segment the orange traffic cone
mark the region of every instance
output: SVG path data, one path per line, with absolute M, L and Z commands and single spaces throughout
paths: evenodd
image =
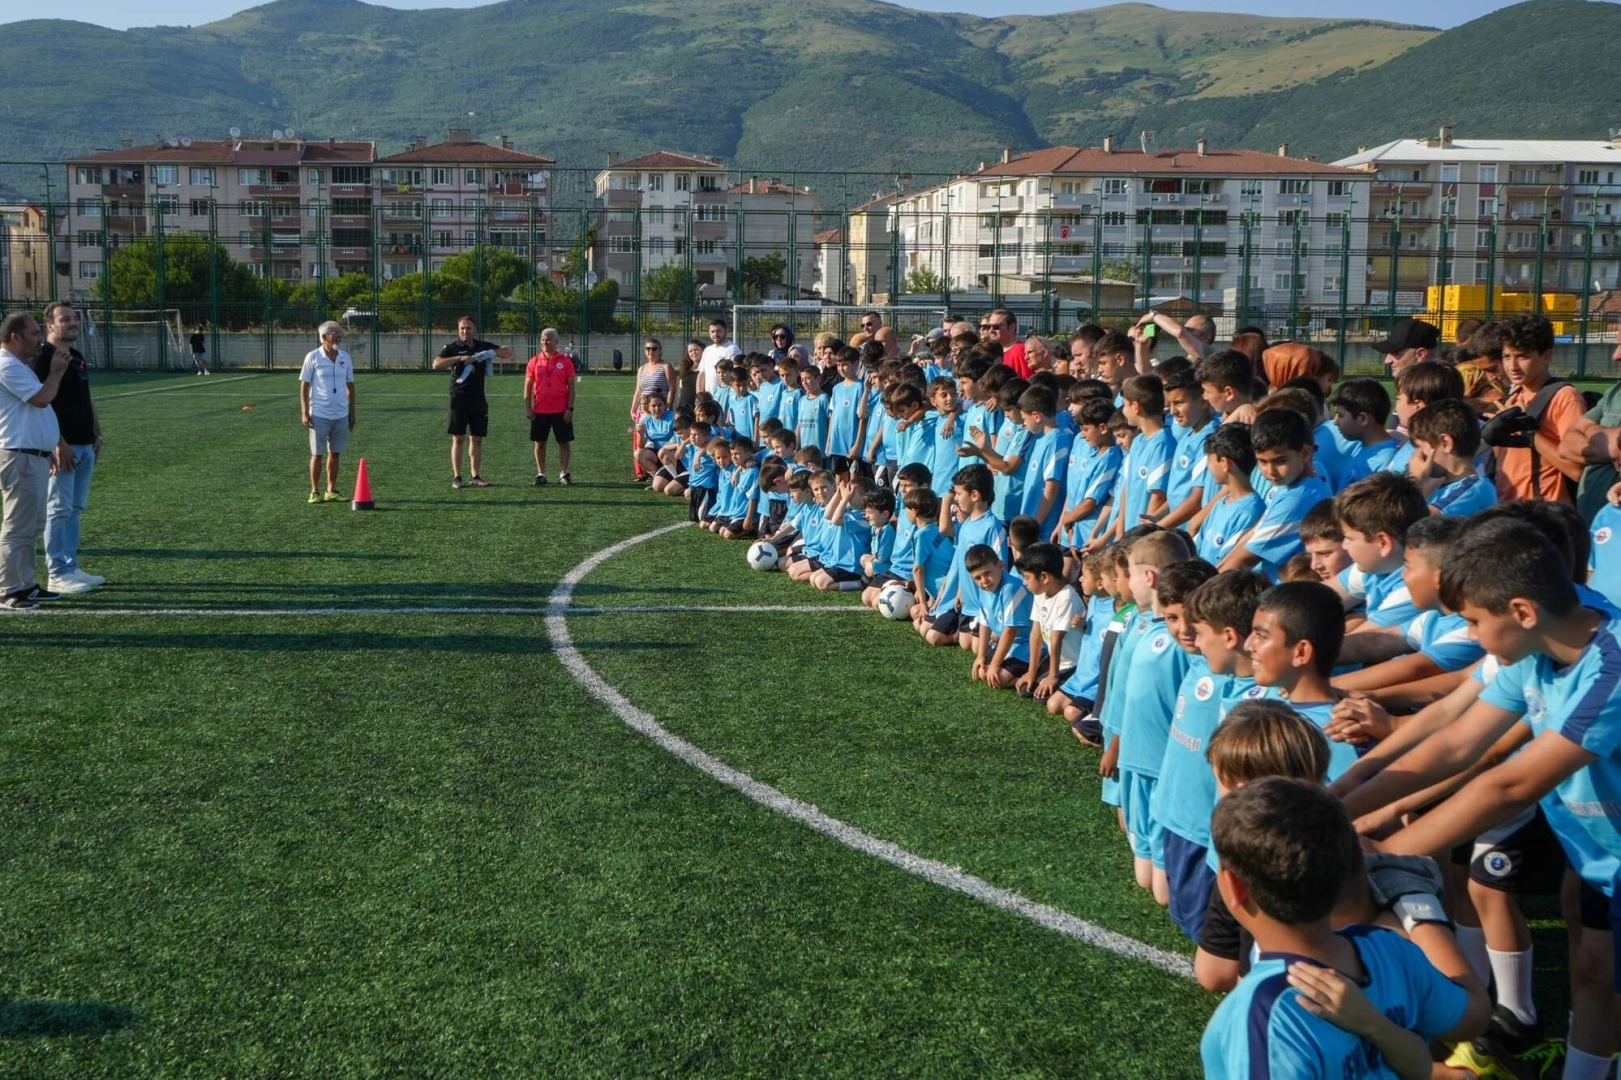
M 360 458 L 353 499 L 351 506 L 352 510 L 370 510 L 375 509 L 370 487 L 366 459 Z

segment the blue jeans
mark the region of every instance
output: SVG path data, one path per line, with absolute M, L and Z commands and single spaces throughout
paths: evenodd
M 78 570 L 77 555 L 80 540 L 82 515 L 87 506 L 96 455 L 93 445 L 72 445 L 74 465 L 72 471 L 52 476 L 49 482 L 45 536 L 46 554 L 50 578 L 65 578 Z

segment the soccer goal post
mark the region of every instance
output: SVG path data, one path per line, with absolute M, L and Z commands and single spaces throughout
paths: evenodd
M 179 309 L 123 309 L 112 311 L 110 323 L 92 307 L 86 307 L 82 314 L 84 325 L 79 347 L 95 365 L 116 368 L 149 368 L 185 366 L 191 364 L 191 355 Z
M 899 335 L 902 352 L 908 351 L 913 337 L 927 334 L 929 330 L 940 327 L 947 310 L 938 306 L 912 305 L 840 305 L 801 300 L 732 305 L 732 336 L 741 350 L 764 352 L 772 348 L 771 329 L 780 324 L 791 328 L 795 340 L 810 356 L 815 335 L 825 332 L 833 334 L 845 342 L 862 330 L 862 317 L 870 313 L 880 315 L 883 326 L 894 328 Z

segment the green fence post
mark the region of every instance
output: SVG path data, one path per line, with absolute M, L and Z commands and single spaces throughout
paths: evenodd
M 219 344 L 219 298 L 218 279 L 219 267 L 218 263 L 219 241 L 217 230 L 217 201 L 211 197 L 208 202 L 209 218 L 208 242 L 209 246 L 209 276 L 208 287 L 210 334 L 210 352 L 217 367 L 220 359 Z
M 1153 211 L 1151 207 L 1144 210 L 1143 231 L 1140 250 L 1141 261 L 1142 311 L 1150 310 L 1152 295 L 1152 255 Z
M 1346 360 L 1349 289 L 1351 223 L 1354 211 L 1354 194 L 1342 221 L 1342 237 L 1339 299 L 1339 308 L 1336 361 L 1343 372 Z
M 1096 324 L 1100 317 L 1099 312 L 1101 305 L 1103 244 L 1102 235 L 1102 213 L 1095 208 L 1092 215 L 1093 221 L 1093 253 L 1091 315 L 1090 322 Z
M 642 274 L 643 235 L 642 211 L 639 203 L 632 211 L 632 282 L 634 290 L 631 317 L 632 335 L 639 341 L 644 335 L 642 324 L 642 306 L 644 298 L 641 290 Z
M 1593 281 L 1593 247 L 1595 239 L 1595 221 L 1590 220 L 1586 224 L 1586 232 L 1584 250 L 1580 340 L 1578 353 L 1577 378 L 1586 377 L 1588 339 L 1589 335 L 1588 324 L 1591 308 L 1590 304 Z
M 373 370 L 381 367 L 380 347 L 381 341 L 380 278 L 382 273 L 381 266 L 381 207 L 373 205 L 371 212 L 371 226 L 370 307 L 372 315 L 370 336 Z
M 1299 310 L 1300 288 L 1302 211 L 1297 208 L 1294 214 L 1291 239 L 1290 302 L 1289 324 L 1292 338 L 1300 338 L 1300 314 Z
M 690 338 L 694 336 L 693 324 L 695 301 L 695 242 L 693 238 L 693 209 L 690 203 L 684 208 L 685 222 L 685 268 L 683 321 L 684 325 L 684 337 Z
M 949 205 L 942 215 L 941 302 L 948 314 L 951 304 L 950 251 L 951 211 Z M 845 226 L 848 230 L 848 219 Z
M 1537 236 L 1536 258 L 1534 266 L 1533 285 L 1531 303 L 1531 312 L 1541 312 L 1541 298 L 1544 282 L 1544 262 L 1547 243 L 1548 217 L 1545 206 L 1544 212 L 1539 221 Z
M 1251 303 L 1251 286 L 1253 262 L 1253 212 L 1247 209 L 1242 212 L 1241 224 L 1242 232 L 1241 265 L 1241 275 L 1239 285 L 1238 307 L 1235 319 L 1235 327 L 1243 325 L 1250 321 L 1249 314 Z
M 580 324 L 578 335 L 579 342 L 578 351 L 583 352 L 585 361 L 589 368 L 589 354 L 587 350 L 589 338 L 589 298 L 590 288 L 587 277 L 582 275 L 579 307 Z M 581 209 L 581 235 L 589 237 L 590 209 Z
M 263 284 L 262 293 L 263 307 L 261 333 L 264 366 L 267 371 L 273 368 L 274 333 L 273 300 L 272 232 L 268 201 L 261 201 L 259 207 L 262 212 L 261 237 L 262 247 L 260 264 Z
M 168 344 L 164 328 L 166 324 L 166 258 L 163 215 L 165 203 L 162 197 L 156 197 L 153 204 L 156 296 L 158 308 L 158 361 L 160 370 L 168 370 Z
M 1050 205 L 1046 210 L 1043 222 L 1043 246 L 1044 250 L 1042 280 L 1042 333 L 1048 335 L 1053 333 L 1057 324 L 1056 319 L 1053 315 L 1052 274 L 1053 251 L 1052 238 L 1052 209 Z
M 487 210 L 481 199 L 475 211 L 475 262 L 474 295 L 475 323 L 482 329 L 485 325 L 486 309 L 484 292 L 486 271 L 485 256 L 487 237 Z
M 1390 240 L 1391 258 L 1388 279 L 1387 314 L 1387 332 L 1393 329 L 1396 319 L 1398 269 L 1401 252 L 1402 185 L 1398 185 L 1398 196 Z
M 537 338 L 539 328 L 537 324 L 538 286 L 539 279 L 536 268 L 535 223 L 535 208 L 532 204 L 527 207 L 528 241 L 528 313 L 526 323 L 526 346 L 529 357 L 538 353 Z
M 110 370 L 115 367 L 113 316 L 113 290 L 112 253 L 109 244 L 108 214 L 111 207 L 105 197 L 101 201 L 101 225 L 100 246 L 103 254 L 102 263 L 102 276 L 98 283 L 101 289 L 104 307 L 103 332 L 103 346 L 106 352 L 107 365 Z
M 431 348 L 430 341 L 432 318 L 431 250 L 428 232 L 430 225 L 429 210 L 426 198 L 422 200 L 419 233 L 419 259 L 422 275 L 421 302 L 422 368 L 426 370 L 431 368 Z
M 1203 218 L 1206 196 L 1202 191 L 1199 196 L 1199 203 L 1195 212 L 1195 238 L 1192 256 L 1192 290 L 1197 308 L 1202 311 L 1203 299 L 1202 270 Z
M 326 245 L 327 241 L 327 217 L 324 203 L 318 198 L 311 207 L 314 211 L 317 264 L 317 316 L 316 320 L 317 326 L 328 317 Z
M 1484 319 L 1488 322 L 1493 321 L 1495 309 L 1497 238 L 1497 217 L 1494 213 L 1488 225 L 1487 234 L 1487 266 Z

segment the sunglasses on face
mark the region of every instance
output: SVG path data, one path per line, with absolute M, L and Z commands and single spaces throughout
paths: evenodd
M 644 351 L 656 353 L 662 350 L 657 346 L 645 346 Z
M 775 333 L 771 335 L 773 339 L 786 339 L 788 335 L 784 333 Z

